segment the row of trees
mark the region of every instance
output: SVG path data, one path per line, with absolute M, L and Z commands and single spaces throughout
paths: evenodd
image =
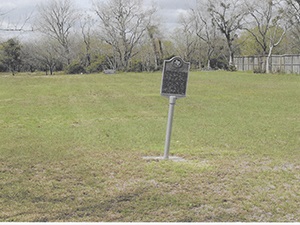
M 142 0 L 119 0 L 95 1 L 91 12 L 81 12 L 71 0 L 49 0 L 38 6 L 32 31 L 36 37 L 22 42 L 15 38 L 3 41 L 0 50 L 0 70 L 13 72 L 41 70 L 51 74 L 55 71 L 64 70 L 69 73 L 91 73 L 109 69 L 128 71 L 152 71 L 160 69 L 164 60 L 179 54 L 195 68 L 220 68 L 234 70 L 234 55 L 265 55 L 265 67 L 262 71 L 269 72 L 269 57 L 273 54 L 299 53 L 300 19 L 300 0 L 196 0 L 197 4 L 178 18 L 178 25 L 171 34 L 164 33 L 163 25 L 157 15 L 158 11 L 155 5 L 146 8 Z

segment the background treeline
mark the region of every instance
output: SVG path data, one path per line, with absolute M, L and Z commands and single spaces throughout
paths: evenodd
M 194 6 L 179 16 L 177 26 L 171 33 L 167 33 L 164 23 L 159 16 L 159 10 L 155 3 L 151 6 L 140 0 L 120 0 L 94 1 L 92 9 L 88 11 L 79 10 L 71 0 L 48 0 L 37 6 L 33 14 L 19 27 L 13 29 L 16 33 L 23 32 L 32 33 L 31 38 L 22 39 L 14 38 L 5 39 L 0 37 L 0 72 L 26 72 L 43 71 L 47 74 L 52 74 L 56 71 L 64 71 L 69 74 L 78 73 L 94 73 L 109 69 L 140 72 L 161 70 L 164 59 L 179 55 L 191 63 L 193 69 L 220 69 L 235 70 L 234 55 L 259 55 L 264 56 L 265 62 L 261 72 L 269 72 L 269 58 L 274 54 L 300 54 L 300 0 L 197 0 Z M 26 23 L 33 27 L 29 30 L 24 29 Z M 0 28 L 2 34 L 9 29 Z

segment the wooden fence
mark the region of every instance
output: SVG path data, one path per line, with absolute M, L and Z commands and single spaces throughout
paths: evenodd
M 300 74 L 300 55 L 273 55 L 270 59 L 270 71 L 274 73 L 278 72 L 287 73 L 291 73 Z M 265 63 L 266 57 L 258 56 L 238 56 L 234 58 L 234 62 L 237 69 L 237 70 L 242 71 L 263 71 L 265 67 Z

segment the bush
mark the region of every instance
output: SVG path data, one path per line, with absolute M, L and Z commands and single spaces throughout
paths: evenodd
M 233 65 L 229 65 L 228 70 L 229 71 L 233 72 L 237 71 L 237 68 Z
M 95 73 L 103 71 L 103 69 L 102 62 L 94 61 L 96 62 L 91 63 L 86 69 L 87 72 L 90 73 Z
M 77 74 L 86 73 L 86 72 L 84 68 L 81 64 L 77 62 L 75 62 L 71 63 L 68 67 L 67 65 L 66 72 L 68 74 Z
M 7 66 L 3 64 L 0 62 L 0 72 L 7 72 L 8 70 Z
M 215 58 L 211 59 L 210 65 L 211 63 L 211 68 L 217 70 L 215 69 L 219 69 L 228 70 L 228 64 L 225 58 L 220 56 L 220 57 Z
M 254 73 L 265 73 L 266 71 L 260 67 L 255 67 L 253 70 Z
M 140 61 L 133 61 L 131 64 L 130 69 L 128 69 L 132 72 L 142 72 L 143 70 L 143 63 Z

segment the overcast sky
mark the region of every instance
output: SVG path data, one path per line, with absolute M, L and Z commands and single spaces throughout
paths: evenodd
M 18 23 L 22 23 L 26 17 L 32 13 L 36 12 L 37 6 L 48 0 L 0 0 L 0 14 L 6 13 L 6 15 L 0 17 L 0 28 L 7 28 L 7 24 L 11 24 L 9 28 L 12 28 L 12 25 Z M 157 5 L 159 10 L 159 14 L 166 29 L 170 28 L 171 31 L 176 25 L 178 21 L 178 17 L 180 13 L 184 13 L 187 9 L 191 8 L 195 0 L 144 0 L 145 6 L 150 5 L 152 1 Z M 92 10 L 92 0 L 73 0 L 80 9 Z M 0 31 L 0 39 L 8 35 L 9 32 Z M 106 0 L 99 0 L 104 1 Z

